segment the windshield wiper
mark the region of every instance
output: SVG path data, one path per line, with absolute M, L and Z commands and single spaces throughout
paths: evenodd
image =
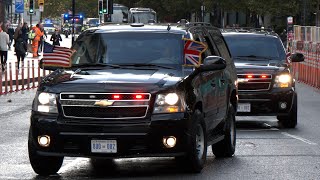
M 126 66 L 141 67 L 154 67 L 161 68 L 172 69 L 176 69 L 176 68 L 168 66 L 161 65 L 155 64 L 147 64 L 149 63 L 145 64 L 135 63 L 137 64 L 132 63 L 134 64 L 119 64 L 119 66 Z
M 271 60 L 274 58 L 262 56 L 251 55 L 247 55 L 249 56 L 235 56 L 235 58 L 242 58 L 240 59 L 245 58 L 255 58 L 262 59 Z
M 84 63 L 82 64 L 73 64 L 72 67 L 81 68 L 85 68 L 89 67 L 87 68 L 94 67 L 109 67 L 114 68 L 118 68 L 121 66 L 109 64 L 99 63 Z

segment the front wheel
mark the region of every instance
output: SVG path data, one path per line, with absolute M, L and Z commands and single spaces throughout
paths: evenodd
M 236 131 L 235 114 L 235 110 L 231 103 L 228 110 L 228 113 L 226 118 L 226 122 L 224 132 L 224 139 L 221 141 L 217 143 L 212 145 L 212 151 L 215 155 L 217 157 L 231 157 L 233 156 L 235 152 L 236 140 Z
M 293 102 L 292 107 L 288 115 L 286 116 L 277 116 L 277 118 L 285 128 L 295 128 L 297 124 L 297 114 L 298 108 L 297 110 L 298 102 L 298 98 L 296 93 L 294 96 L 294 98 Z
M 193 120 L 192 126 L 189 132 L 190 136 L 188 142 L 188 146 L 187 155 L 184 157 L 176 157 L 176 161 L 177 160 L 183 165 L 187 167 L 187 169 L 194 173 L 200 173 L 204 166 L 206 161 L 207 153 L 207 145 L 206 128 L 204 120 L 202 113 L 198 110 L 196 110 L 192 117 L 192 122 Z
M 31 128 L 29 132 L 28 145 L 28 150 L 30 163 L 33 169 L 37 174 L 41 175 L 46 176 L 50 175 L 55 174 L 58 172 L 62 165 L 64 157 L 44 156 L 37 154 L 35 144 L 33 143 L 31 130 Z

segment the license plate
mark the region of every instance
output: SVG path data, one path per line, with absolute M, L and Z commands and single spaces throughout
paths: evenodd
M 251 112 L 251 104 L 249 103 L 239 103 L 238 106 L 237 112 Z
M 91 152 L 94 153 L 117 153 L 117 141 L 115 140 L 91 140 Z

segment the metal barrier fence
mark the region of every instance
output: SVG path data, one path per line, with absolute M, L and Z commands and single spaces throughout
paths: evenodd
M 314 87 L 319 88 L 320 88 L 320 42 L 312 42 L 308 41 L 294 40 L 291 44 L 291 52 L 293 53 L 298 52 L 304 54 L 305 58 L 304 62 L 297 63 L 293 63 L 292 67 L 295 78 L 299 81 L 307 84 Z
M 0 73 L 0 84 L 1 86 L 0 91 L 0 95 L 4 95 L 10 93 L 15 92 L 32 89 L 38 87 L 38 82 L 40 82 L 42 78 L 42 77 L 47 76 L 45 75 L 51 72 L 43 70 L 38 66 L 38 60 L 25 60 L 25 61 L 21 66 L 21 70 L 18 69 L 16 63 L 8 62 L 5 71 Z

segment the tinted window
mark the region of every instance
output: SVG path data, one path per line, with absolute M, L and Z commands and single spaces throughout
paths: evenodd
M 275 37 L 265 36 L 241 36 L 227 35 L 226 34 L 225 39 L 226 40 L 230 50 L 233 57 L 246 56 L 254 56 L 270 58 L 282 60 L 286 58 L 285 53 L 283 46 L 279 39 Z
M 89 34 L 79 37 L 73 48 L 77 51 L 73 56 L 73 64 L 92 63 L 122 64 L 131 63 L 138 63 L 145 64 L 149 63 L 153 64 L 180 65 L 183 63 L 183 49 L 184 43 L 182 39 L 182 35 L 165 33 L 108 33 L 102 34 L 96 33 L 94 34 Z

